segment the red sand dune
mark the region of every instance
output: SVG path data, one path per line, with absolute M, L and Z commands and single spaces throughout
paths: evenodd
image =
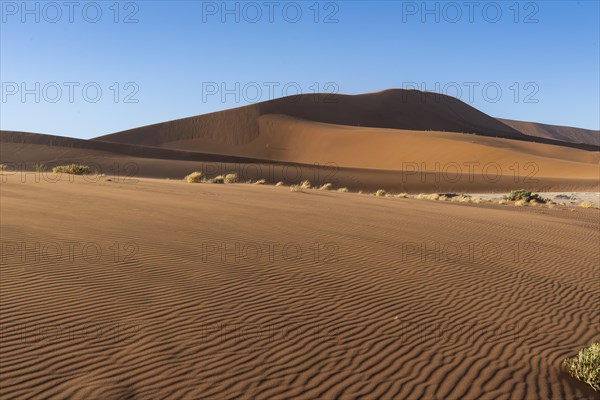
M 591 145 L 600 146 L 600 131 L 563 126 L 550 125 L 532 122 L 527 122 L 504 119 L 497 119 L 501 122 L 517 130 L 526 135 L 551 139 L 565 142 L 591 144 Z
M 586 191 L 598 189 L 598 164 L 600 157 L 596 146 L 528 136 L 456 99 L 435 94 L 415 91 L 390 90 L 382 92 L 355 96 L 339 95 L 310 95 L 294 96 L 234 109 L 142 127 L 89 140 L 81 140 L 15 132 L 2 132 L 0 139 L 4 144 L 0 156 L 4 163 L 27 163 L 31 169 L 34 163 L 98 162 L 106 172 L 108 162 L 135 163 L 137 176 L 178 179 L 195 170 L 216 174 L 242 168 L 240 175 L 243 180 L 264 178 L 271 182 L 295 183 L 302 179 L 308 179 L 315 183 L 329 182 L 357 190 L 388 190 L 418 192 L 453 191 L 506 191 L 519 187 L 541 191 L 579 190 Z M 242 171 L 252 164 L 260 171 L 269 170 L 269 175 Z

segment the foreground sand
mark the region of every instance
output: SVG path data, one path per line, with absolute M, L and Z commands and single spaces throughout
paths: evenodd
M 1 317 L 1 399 L 82 399 L 240 399 L 357 399 L 593 399 L 594 392 L 565 375 L 560 362 L 599 335 L 597 302 L 600 288 L 597 264 L 600 221 L 598 210 L 525 208 L 432 202 L 317 191 L 293 193 L 284 187 L 245 185 L 212 185 L 153 180 L 85 182 L 82 178 L 57 182 L 22 182 L 13 174 L 1 183 L 2 260 L 0 293 Z

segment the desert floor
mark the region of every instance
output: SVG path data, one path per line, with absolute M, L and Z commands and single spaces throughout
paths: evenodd
M 1 376 L 0 399 L 376 399 L 593 399 L 596 393 L 569 377 L 560 362 L 599 336 L 599 268 L 600 215 L 598 209 L 520 207 L 483 204 L 465 204 L 308 190 L 297 194 L 284 187 L 238 184 L 229 185 L 187 184 L 181 181 L 138 179 L 129 181 L 70 179 L 22 183 L 17 175 L 10 175 L 1 183 Z

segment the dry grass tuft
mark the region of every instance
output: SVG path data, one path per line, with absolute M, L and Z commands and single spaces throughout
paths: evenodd
M 91 169 L 88 165 L 72 164 L 68 165 L 64 165 L 53 167 L 52 172 L 55 173 L 65 173 L 75 175 L 85 175 L 93 173 Z
M 203 176 L 204 175 L 200 172 L 192 172 L 192 173 L 188 175 L 183 179 L 188 183 L 198 183 L 202 182 Z
M 599 391 L 600 389 L 600 342 L 592 342 L 591 345 L 586 348 L 580 349 L 576 357 L 571 359 L 567 358 L 564 363 L 569 373 L 575 378 L 590 385 L 594 390 Z
M 595 204 L 592 202 L 588 201 L 584 201 L 580 203 L 579 206 L 583 208 L 597 208 Z
M 237 174 L 233 173 L 229 173 L 231 174 L 226 174 L 224 177 L 224 183 L 235 183 L 238 181 L 238 177 Z
M 267 182 L 266 181 L 265 179 L 259 179 L 261 180 L 257 180 L 257 181 L 253 183 L 256 185 L 263 185 Z
M 377 197 L 385 197 L 387 193 L 385 190 L 381 189 L 378 190 L 373 194 Z
M 347 193 L 348 191 L 348 189 L 344 187 L 345 188 L 341 188 L 337 189 L 337 192 L 343 193 Z
M 322 185 L 319 189 L 319 190 L 323 190 L 327 191 L 331 190 L 333 185 L 330 183 L 326 183 Z
M 276 187 L 283 186 L 284 186 L 284 182 L 282 181 L 280 181 L 275 184 Z

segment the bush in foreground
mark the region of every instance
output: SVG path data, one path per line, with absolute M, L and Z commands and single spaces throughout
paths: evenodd
M 188 175 L 183 179 L 188 183 L 198 183 L 202 182 L 203 174 L 200 172 L 192 172 L 192 173 Z
M 569 358 L 564 361 L 564 365 L 566 366 L 568 371 L 573 377 L 590 385 L 595 390 L 600 390 L 600 342 L 593 342 L 589 347 L 580 349 L 576 357 L 569 359 Z
M 589 201 L 584 201 L 580 203 L 579 206 L 583 208 L 596 208 L 596 205 L 593 203 Z
M 53 167 L 52 172 L 55 173 L 65 173 L 75 175 L 85 175 L 93 173 L 91 169 L 88 165 L 72 164 L 68 164 L 70 165 L 65 165 Z

